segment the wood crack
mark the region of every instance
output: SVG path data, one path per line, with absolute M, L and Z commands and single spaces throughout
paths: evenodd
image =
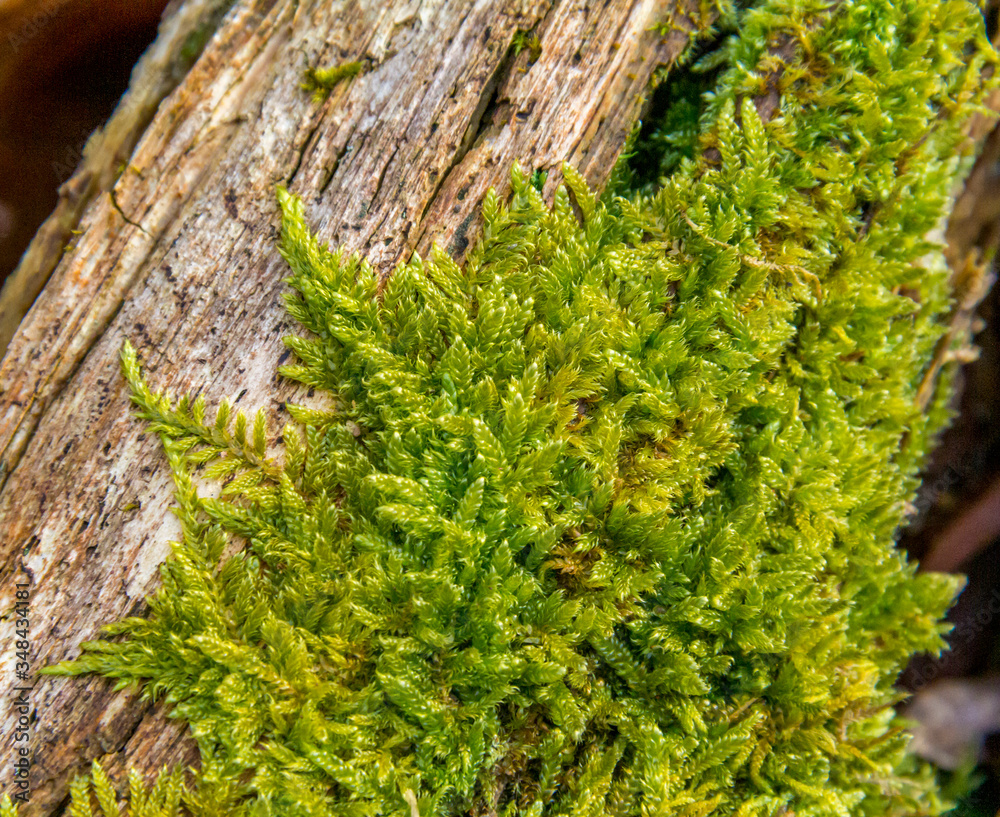
M 509 76 L 518 55 L 515 45 L 520 28 L 512 36 L 503 57 L 499 62 L 481 91 L 478 102 L 462 140 L 451 161 L 439 177 L 415 223 L 415 227 L 408 243 L 408 250 L 411 254 L 424 233 L 426 217 L 456 167 L 460 165 L 485 131 L 484 123 L 490 122 L 498 106 L 498 96 L 502 85 Z M 530 29 L 535 30 L 543 25 L 558 3 L 557 1 L 547 9 L 545 13 Z M 380 278 L 380 286 L 384 285 L 387 275 Z

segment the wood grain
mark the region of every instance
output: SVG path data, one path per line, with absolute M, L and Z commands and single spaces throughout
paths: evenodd
M 80 641 L 95 637 L 100 625 L 143 610 L 176 530 L 169 473 L 157 443 L 131 417 L 116 357 L 125 337 L 137 346 L 152 387 L 206 393 L 210 405 L 229 395 L 243 408 L 265 407 L 275 429 L 287 419 L 283 401 L 308 399 L 275 376 L 290 327 L 281 304 L 285 267 L 277 252 L 276 184 L 285 183 L 306 202 L 307 218 L 322 239 L 364 253 L 383 276 L 415 248 L 424 253 L 433 239 L 460 253 L 475 236 L 477 206 L 488 185 L 505 188 L 511 165 L 550 169 L 550 194 L 562 159 L 569 159 L 596 186 L 605 180 L 636 117 L 653 70 L 678 55 L 687 38 L 681 30 L 664 39 L 652 31 L 665 6 L 655 0 L 513 2 L 238 0 L 185 79 L 160 106 L 110 193 L 95 198 L 81 215 L 75 247 L 64 254 L 0 363 L 0 597 L 6 647 L 11 642 L 14 581 L 31 581 L 32 667 L 76 656 Z M 190 740 L 158 710 L 116 693 L 105 679 L 42 679 L 33 682 L 31 816 L 57 813 L 71 778 L 98 756 L 116 773 L 128 762 L 143 771 L 194 757 Z M 306 67 L 364 60 L 365 72 L 318 104 L 299 87 Z M 543 50 L 536 61 L 511 47 L 518 31 L 536 31 Z M 16 713 L 6 708 L 0 731 L 10 747 Z M 8 690 L 17 685 L 7 653 L 2 666 Z M 4 763 L 0 780 L 10 792 L 11 766 Z
M 18 326 L 60 260 L 64 247 L 70 244 L 82 213 L 95 197 L 112 189 L 138 140 L 154 116 L 161 101 L 177 87 L 234 0 L 173 0 L 165 10 L 155 43 L 144 54 L 132 71 L 130 87 L 106 124 L 91 135 L 84 146 L 77 171 L 60 187 L 55 209 L 35 235 L 16 268 L 0 288 L 0 350 L 5 350 Z M 17 26 L 24 17 L 29 20 L 18 29 L 23 32 L 37 19 L 46 20 L 47 36 L 38 35 L 17 51 L 21 59 L 35 59 L 37 51 L 59 51 L 55 39 L 81 25 L 81 18 L 115 14 L 115 8 L 95 8 L 90 0 L 48 0 L 42 4 L 18 2 L 15 8 L 0 6 L 0 26 Z M 6 75 L 22 70 L 18 62 L 0 57 L 0 105 L 12 104 L 2 86 L 15 84 L 17 80 Z M 20 15 L 14 20 L 4 20 L 2 12 Z M 119 5 L 122 0 L 106 0 Z

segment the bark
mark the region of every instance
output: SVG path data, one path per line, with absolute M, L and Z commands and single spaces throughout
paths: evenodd
M 137 142 L 155 114 L 160 102 L 177 87 L 234 0 L 174 0 L 165 11 L 157 40 L 133 69 L 129 90 L 106 125 L 91 135 L 83 149 L 79 168 L 61 189 L 55 210 L 36 234 L 18 266 L 0 288 L 0 349 L 6 348 L 19 324 L 48 279 L 70 240 L 83 212 L 95 197 L 112 189 Z M 43 49 L 59 51 L 53 39 L 67 34 L 79 21 L 81 3 L 71 7 L 77 16 L 69 14 L 49 37 L 38 36 L 22 49 L 21 61 L 31 60 Z M 19 8 L 8 9 L 9 14 L 17 10 L 26 20 L 60 18 L 71 0 L 51 0 L 39 9 L 22 1 Z M 0 86 L 17 83 L 9 75 L 23 71 L 17 60 L 0 60 Z M 11 103 L 0 93 L 0 105 Z M 98 9 L 97 14 L 109 14 L 109 9 Z M 8 24 L 15 31 L 18 27 L 16 21 Z
M 236 394 L 239 408 L 266 407 L 275 430 L 287 419 L 283 402 L 309 400 L 274 373 L 287 354 L 280 339 L 291 330 L 281 300 L 286 269 L 275 248 L 278 222 L 274 190 L 282 182 L 305 199 L 309 221 L 324 240 L 364 253 L 382 276 L 415 249 L 425 254 L 433 240 L 461 255 L 476 234 L 478 204 L 489 185 L 505 190 L 511 164 L 550 171 L 545 193 L 552 195 L 563 159 L 580 169 L 593 186 L 604 182 L 641 107 L 653 70 L 678 56 L 688 36 L 680 29 L 663 38 L 651 29 L 671 8 L 656 0 L 553 0 L 534 2 L 237 0 L 183 81 L 161 104 L 108 193 L 97 186 L 77 218 L 75 242 L 62 253 L 58 236 L 40 256 L 58 259 L 43 291 L 15 334 L 0 367 L 0 598 L 4 613 L 5 689 L 23 686 L 14 675 L 13 645 L 15 582 L 30 584 L 31 669 L 78 655 L 80 641 L 94 638 L 102 624 L 143 612 L 177 527 L 170 511 L 173 487 L 158 442 L 131 418 L 117 355 L 125 337 L 137 346 L 153 388 L 206 393 L 210 403 Z M 71 778 L 98 757 L 115 777 L 127 764 L 145 772 L 196 757 L 191 740 L 162 710 L 113 689 L 107 679 L 31 679 L 32 816 L 59 812 Z M 361 59 L 366 70 L 319 104 L 300 88 L 305 68 Z M 11 691 L 3 711 L 2 741 L 13 747 L 17 716 Z M 512 47 L 518 30 L 539 35 L 541 55 Z M 11 792 L 12 763 L 0 766 L 3 789 Z

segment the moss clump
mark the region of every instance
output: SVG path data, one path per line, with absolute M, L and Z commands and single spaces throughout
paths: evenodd
M 329 68 L 310 68 L 306 70 L 304 82 L 300 85 L 302 89 L 313 93 L 314 100 L 319 101 L 325 100 L 336 86 L 345 79 L 351 79 L 359 75 L 364 67 L 361 61 L 348 61 Z
M 775 3 L 745 13 L 701 116 L 698 148 L 652 194 L 598 200 L 571 168 L 550 209 L 526 176 L 515 169 L 509 206 L 490 193 L 484 203 L 484 231 L 462 270 L 441 251 L 399 266 L 381 291 L 365 261 L 322 248 L 310 234 L 301 202 L 282 191 L 282 253 L 291 267 L 288 311 L 309 333 L 286 341 L 299 360 L 282 374 L 331 397 L 328 410 L 289 405 L 282 463 L 268 458 L 263 415 L 251 422 L 224 403 L 209 421 L 203 399 L 174 401 L 147 388 L 131 346 L 123 349 L 123 367 L 141 418 L 161 435 L 174 476 L 183 531 L 146 619 L 128 619 L 107 629 L 128 639 L 85 644 L 84 656 L 51 672 L 105 674 L 165 700 L 191 727 L 202 753 L 204 775 L 190 807 L 197 813 L 270 815 L 848 815 L 939 814 L 930 772 L 909 758 L 893 711 L 895 675 L 914 651 L 941 649 L 942 615 L 958 587 L 949 577 L 916 574 L 892 545 L 930 438 L 943 421 L 948 379 L 942 377 L 931 413 L 920 412 L 915 394 L 944 326 L 949 300 L 947 270 L 926 236 L 941 218 L 956 171 L 961 122 L 974 106 L 985 49 L 975 8 L 964 2 Z M 228 480 L 219 500 L 199 495 L 195 479 Z M 754 104 L 777 93 L 778 103 L 765 123 Z M 248 546 L 223 559 L 231 537 Z

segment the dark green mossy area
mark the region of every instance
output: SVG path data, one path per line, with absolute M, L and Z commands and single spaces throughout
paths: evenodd
M 461 269 L 443 252 L 399 266 L 381 291 L 365 261 L 317 245 L 301 202 L 282 191 L 282 252 L 291 269 L 288 311 L 307 331 L 286 341 L 298 360 L 281 373 L 329 397 L 329 410 L 291 406 L 281 457 L 270 459 L 265 421 L 152 392 L 127 345 L 122 361 L 140 417 L 161 436 L 175 477 L 182 530 L 148 619 L 129 619 L 107 630 L 126 639 L 88 643 L 81 658 L 51 673 L 102 673 L 166 702 L 200 742 L 204 774 L 187 798 L 193 813 L 227 815 L 759 815 L 901 815 L 945 812 L 931 769 L 907 755 L 893 682 L 911 654 L 941 648 L 942 616 L 958 588 L 953 578 L 916 574 L 892 545 L 932 437 L 946 420 L 951 368 L 944 367 L 926 411 L 917 398 L 950 309 L 947 269 L 929 235 L 942 217 L 960 167 L 961 125 L 979 102 L 984 61 L 992 60 L 977 9 L 965 1 L 769 3 L 739 13 L 738 34 L 718 45 L 710 88 L 676 80 L 677 104 L 637 143 L 662 157 L 656 170 L 633 175 L 629 195 L 598 199 L 571 167 L 550 208 L 526 174 L 514 171 L 510 203 L 487 195 L 484 232 Z M 198 494 L 204 480 L 229 480 L 219 500 Z M 248 542 L 246 549 L 220 562 L 231 536 Z

